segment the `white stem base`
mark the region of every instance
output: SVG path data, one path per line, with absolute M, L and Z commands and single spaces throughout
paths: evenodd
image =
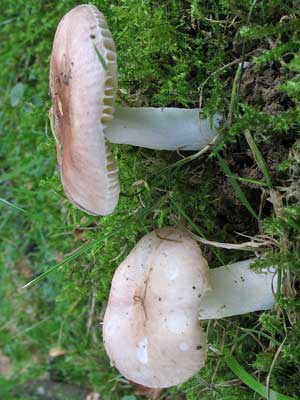
M 187 150 L 199 150 L 206 146 L 217 134 L 216 128 L 218 127 L 221 119 L 221 114 L 216 114 L 212 120 L 199 118 L 200 109 L 158 108 L 147 107 L 137 108 L 125 108 L 116 109 L 113 121 L 107 127 L 105 131 L 105 136 L 111 143 L 126 144 L 160 150 L 174 150 L 178 149 Z
M 212 286 L 212 290 L 207 292 L 203 297 L 201 304 L 199 315 L 199 320 L 216 319 L 262 310 L 271 309 L 274 304 L 274 296 L 272 288 L 276 290 L 277 280 L 277 275 L 274 275 L 275 270 L 271 268 L 261 273 L 254 272 L 249 268 L 254 259 L 250 259 L 214 269 L 210 270 L 210 281 Z

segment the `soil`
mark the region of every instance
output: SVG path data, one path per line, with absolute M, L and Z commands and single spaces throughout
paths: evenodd
M 270 115 L 287 110 L 292 104 L 291 99 L 279 89 L 283 81 L 289 78 L 288 73 L 275 63 L 269 67 L 263 69 L 254 65 L 246 69 L 242 77 L 240 92 L 240 100 L 249 104 Z M 229 180 L 225 178 L 218 164 L 211 160 L 209 165 L 214 176 L 214 185 L 216 189 L 213 195 L 217 201 L 216 206 L 219 210 L 216 221 L 217 227 L 226 231 L 226 237 L 237 238 L 235 231 L 252 236 L 258 233 L 257 222 L 247 210 L 233 190 Z M 289 150 L 295 138 L 285 133 L 281 135 L 276 135 L 273 141 L 269 139 L 266 143 L 262 140 L 257 143 L 265 161 L 274 185 L 283 185 L 288 177 L 286 172 L 280 171 L 279 167 L 280 163 L 288 158 Z M 248 178 L 263 181 L 263 174 L 257 165 L 245 140 L 241 138 L 238 143 L 232 144 L 223 152 L 223 157 L 235 176 Z M 261 187 L 251 183 L 238 182 L 252 207 L 258 214 L 261 204 Z M 270 203 L 264 202 L 263 216 L 268 216 L 271 211 Z
M 214 161 L 209 161 L 211 172 L 214 176 L 214 185 L 215 189 L 213 196 L 216 200 L 215 204 L 218 210 L 216 222 L 218 228 L 226 231 L 226 236 L 233 239 L 237 237 L 236 232 L 242 233 L 251 236 L 255 236 L 258 232 L 257 222 L 245 207 L 234 191 L 228 178 L 225 177 L 218 164 Z M 259 181 L 264 181 L 263 175 L 246 144 L 246 143 L 232 145 L 223 153 L 223 157 L 233 174 L 237 177 L 247 178 Z M 266 163 L 271 177 L 273 185 L 279 185 L 287 179 L 287 173 L 279 170 L 279 164 L 288 158 L 289 149 L 285 142 L 285 138 L 278 138 L 275 145 L 270 147 L 270 143 L 261 143 L 259 147 Z M 244 182 L 239 181 L 239 185 L 251 205 L 258 215 L 262 199 L 262 191 L 260 186 L 252 183 Z M 265 217 L 271 214 L 271 205 L 266 201 L 263 208 L 263 214 Z
M 246 68 L 243 74 L 240 90 L 241 99 L 249 104 L 259 108 L 260 110 L 269 114 L 273 114 L 284 111 L 293 105 L 291 100 L 285 92 L 281 91 L 280 86 L 284 81 L 290 77 L 286 70 L 280 67 L 280 65 L 273 63 L 271 67 L 263 69 L 255 65 Z

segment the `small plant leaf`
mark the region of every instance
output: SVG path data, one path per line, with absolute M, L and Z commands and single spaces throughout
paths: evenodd
M 0 204 L 5 204 L 3 205 L 8 206 L 14 209 L 26 214 L 27 212 L 26 210 L 6 200 L 7 199 L 0 198 Z
M 228 366 L 232 371 L 243 383 L 249 387 L 254 391 L 264 398 L 268 400 L 297 400 L 297 399 L 284 395 L 272 390 L 268 390 L 265 386 L 258 381 L 246 371 L 230 353 L 228 349 L 224 349 L 223 352 L 225 361 Z
M 20 82 L 19 81 L 12 89 L 10 95 L 10 102 L 12 107 L 16 107 L 21 101 L 23 97 L 25 86 Z

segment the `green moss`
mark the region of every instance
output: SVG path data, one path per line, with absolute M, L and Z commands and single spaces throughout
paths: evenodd
M 52 40 L 57 24 L 64 13 L 78 3 L 74 1 L 1 0 L 0 27 L 0 143 L 0 299 L 0 350 L 11 360 L 9 380 L 0 382 L 0 397 L 6 398 L 11 386 L 48 372 L 52 378 L 84 385 L 100 392 L 103 399 L 119 399 L 134 392 L 134 388 L 111 369 L 103 348 L 100 325 L 114 270 L 142 236 L 153 228 L 182 223 L 192 230 L 197 226 L 207 238 L 223 242 L 242 242 L 236 231 L 248 235 L 262 233 L 272 240 L 273 245 L 256 264 L 257 270 L 273 264 L 292 286 L 295 298 L 285 293 L 278 297 L 275 311 L 232 318 L 210 324 L 208 334 L 210 349 L 206 366 L 191 381 L 165 392 L 165 399 L 180 399 L 184 393 L 187 399 L 253 399 L 253 392 L 244 386 L 228 368 L 219 352 L 224 345 L 233 349 L 234 355 L 249 372 L 260 371 L 260 381 L 264 383 L 276 354 L 276 360 L 271 377 L 271 388 L 296 398 L 300 396 L 299 377 L 300 358 L 299 339 L 299 240 L 300 222 L 299 193 L 299 102 L 300 98 L 299 65 L 299 8 L 294 1 L 210 0 L 205 2 L 176 0 L 157 1 L 123 0 L 94 2 L 106 15 L 118 49 L 119 85 L 126 100 L 133 105 L 197 107 L 201 100 L 205 116 L 219 111 L 232 114 L 223 129 L 224 136 L 217 148 L 235 175 L 242 178 L 262 179 L 243 135 L 246 130 L 250 132 L 263 154 L 278 196 L 277 209 L 267 200 L 271 194 L 265 189 L 242 181 L 241 187 L 255 210 L 261 205 L 260 224 L 243 208 L 213 157 L 199 159 L 178 168 L 169 167 L 181 158 L 174 152 L 158 152 L 126 146 L 114 146 L 120 169 L 121 195 L 115 214 L 104 218 L 88 216 L 73 207 L 64 196 L 56 166 L 55 147 L 49 126 L 48 66 Z M 238 62 L 252 61 L 251 78 L 259 82 L 269 68 L 279 75 L 277 93 L 286 97 L 279 111 L 271 112 L 264 99 L 254 100 L 241 91 L 247 71 L 242 77 L 241 85 L 234 81 Z M 28 290 L 21 289 L 23 285 L 85 244 L 98 242 L 91 250 L 52 273 Z M 208 246 L 203 249 L 212 267 L 248 256 L 231 251 L 213 250 Z M 280 141 L 287 151 L 278 165 L 282 174 L 278 177 L 270 153 Z M 65 355 L 52 359 L 48 354 L 55 346 L 64 349 Z

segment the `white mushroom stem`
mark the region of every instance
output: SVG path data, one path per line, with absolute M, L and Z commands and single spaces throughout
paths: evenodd
M 203 296 L 200 307 L 199 320 L 216 319 L 262 310 L 271 309 L 274 304 L 274 293 L 272 289 L 274 287 L 276 291 L 277 279 L 274 268 L 271 268 L 260 273 L 254 271 L 250 269 L 250 265 L 253 263 L 254 259 L 238 262 L 227 266 L 223 266 L 209 271 L 209 275 L 212 289 L 206 292 Z
M 213 119 L 201 119 L 200 116 L 201 109 L 159 108 L 148 107 L 136 108 L 116 108 L 113 121 L 107 127 L 105 133 L 106 138 L 112 143 L 123 144 L 127 144 L 159 150 L 174 150 L 178 149 L 187 150 L 200 150 L 210 143 L 212 139 L 216 136 L 218 127 L 221 119 L 221 114 L 216 113 Z

